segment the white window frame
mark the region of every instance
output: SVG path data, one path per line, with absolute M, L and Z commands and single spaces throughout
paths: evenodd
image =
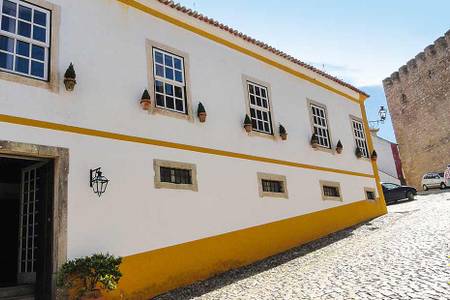
M 251 80 L 246 80 L 246 87 L 248 99 L 250 117 L 252 121 L 252 127 L 254 131 L 265 134 L 273 135 L 273 132 L 270 97 L 269 92 L 269 88 L 265 86 L 255 82 Z M 260 130 L 258 122 L 262 122 L 264 127 Z M 258 105 L 256 99 L 261 99 L 261 105 Z M 269 130 L 265 130 L 264 124 L 268 124 Z M 263 114 L 266 113 L 267 115 L 267 120 L 264 120 Z M 251 114 L 252 108 L 255 112 L 255 116 L 252 116 Z M 261 118 L 258 118 L 258 111 L 262 112 L 261 113 Z M 257 95 L 256 91 L 258 88 L 260 91 L 260 95 Z M 255 100 L 252 104 L 252 96 Z M 267 108 L 263 104 L 265 100 Z M 251 87 L 253 87 L 253 94 L 251 91 Z M 263 90 L 265 95 L 264 97 L 262 92 Z M 257 125 L 255 128 L 255 124 Z
M 46 14 L 47 23 L 45 27 L 41 25 L 33 23 L 33 17 L 31 22 L 20 19 L 21 22 L 31 24 L 31 38 L 24 37 L 15 32 L 15 34 L 5 31 L 0 28 L 0 35 L 13 39 L 14 43 L 13 48 L 13 53 L 1 50 L 0 52 L 9 54 L 13 56 L 13 70 L 0 67 L 0 71 L 10 73 L 43 81 L 49 81 L 50 77 L 49 75 L 50 59 L 51 46 L 52 14 L 50 10 L 41 7 L 37 5 L 28 3 L 21 0 L 8 0 L 17 4 L 17 10 L 15 18 L 9 15 L 3 14 L 3 4 L 5 0 L 0 0 L 0 23 L 4 15 L 15 20 L 16 31 L 17 33 L 19 16 L 18 18 L 19 11 L 19 6 L 23 6 L 33 10 L 33 15 L 35 10 Z M 42 64 L 42 61 L 32 58 L 32 45 L 43 47 L 45 49 L 44 58 L 44 76 L 42 77 L 36 76 L 31 74 L 31 64 L 33 60 Z M 32 39 L 34 27 L 35 26 L 46 29 L 46 43 Z M 16 61 L 17 57 L 29 60 L 28 73 L 26 74 L 15 70 Z M 21 41 L 30 44 L 29 53 L 29 58 L 16 53 L 17 41 Z
M 369 158 L 369 151 L 367 142 L 367 138 L 364 127 L 364 123 L 360 120 L 354 117 L 351 117 L 351 120 L 352 130 L 355 142 L 355 145 L 361 149 L 364 158 Z
M 185 65 L 184 57 L 175 54 L 157 47 L 152 47 L 153 63 L 154 88 L 155 98 L 155 106 L 159 108 L 165 109 L 170 111 L 182 114 L 188 114 L 186 95 Z M 165 77 L 166 71 L 166 67 L 170 68 L 174 71 L 181 71 L 182 78 L 182 82 L 175 80 L 175 74 L 173 80 Z M 174 108 L 167 107 L 166 98 L 168 96 L 174 99 Z M 173 95 L 166 94 L 165 84 L 173 85 Z M 158 105 L 156 99 L 157 95 L 162 95 L 164 98 L 164 106 Z M 163 89 L 163 93 L 157 91 L 156 86 L 157 81 L 161 81 L 164 85 Z M 156 61 L 156 52 L 162 53 L 164 58 L 163 59 L 163 64 Z M 175 69 L 174 62 L 174 58 L 181 60 L 181 70 Z M 156 74 L 156 70 L 157 66 L 162 66 L 164 73 L 164 77 Z M 172 67 L 165 65 L 165 56 L 170 56 L 172 60 Z M 183 110 L 181 111 L 176 109 L 176 103 L 177 99 L 182 101 Z M 182 98 L 176 97 L 175 94 L 175 87 L 180 88 L 182 93 Z
M 313 131 L 317 136 L 319 141 L 319 145 L 321 148 L 330 149 L 332 148 L 331 133 L 330 134 L 329 124 L 326 106 L 320 104 L 309 100 L 309 108 L 311 119 L 311 123 Z M 319 131 L 323 131 L 327 134 L 325 136 Z M 323 117 L 320 113 L 322 111 Z M 316 110 L 319 114 L 315 113 Z

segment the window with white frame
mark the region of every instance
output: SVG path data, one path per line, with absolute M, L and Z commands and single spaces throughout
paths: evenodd
M 153 60 L 156 106 L 177 112 L 187 114 L 186 99 L 186 88 L 184 66 L 184 59 L 181 57 L 157 48 L 153 48 Z
M 24 1 L 14 0 L 0 0 L 0 71 L 4 71 L 25 76 L 47 81 L 49 77 L 50 38 L 51 20 L 50 11 Z
M 269 101 L 268 89 L 265 87 L 255 83 L 247 81 L 248 93 L 249 96 L 250 114 L 251 117 L 253 130 L 264 133 L 268 134 L 272 134 L 272 125 L 270 108 Z
M 352 120 L 353 131 L 354 135 L 356 144 L 356 146 L 362 151 L 363 157 L 369 158 L 368 150 L 365 133 L 363 123 L 360 121 L 353 119 Z
M 331 148 L 330 136 L 328 126 L 327 116 L 325 108 L 315 104 L 311 104 L 311 108 L 313 127 L 314 133 L 318 136 L 319 145 L 326 148 Z

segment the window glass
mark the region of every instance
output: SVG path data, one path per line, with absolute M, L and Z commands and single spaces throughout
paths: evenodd
M 367 145 L 365 133 L 363 123 L 357 120 L 353 119 L 352 120 L 353 132 L 356 144 L 357 147 L 362 151 L 363 157 L 364 157 L 368 158 L 369 156 L 368 146 Z
M 331 144 L 328 126 L 328 120 L 327 122 L 326 112 L 325 108 L 314 104 L 311 104 L 311 108 L 313 123 L 313 128 L 314 132 L 317 136 L 318 137 L 319 145 L 325 148 L 331 148 Z
M 272 129 L 271 112 L 270 112 L 268 95 L 266 87 L 248 81 L 247 84 L 248 91 L 250 102 L 250 118 L 251 116 L 253 130 L 264 133 L 273 134 Z

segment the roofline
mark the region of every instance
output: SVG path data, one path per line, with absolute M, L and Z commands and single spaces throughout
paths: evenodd
M 352 96 L 310 76 L 279 63 L 265 56 L 261 55 L 246 48 L 242 47 L 223 38 L 175 18 L 136 0 L 116 0 L 122 3 L 130 6 L 143 12 L 200 35 L 216 42 L 224 45 L 262 61 L 289 73 L 295 76 L 315 84 L 342 96 L 354 102 L 359 103 L 360 98 L 366 99 L 370 96 L 363 91 L 333 76 L 328 74 L 262 42 L 252 38 L 230 27 L 186 7 L 168 0 L 154 0 L 173 9 L 178 11 L 199 21 L 202 21 L 213 27 L 220 29 L 251 44 L 280 57 L 288 62 L 293 63 L 299 66 L 307 69 L 319 75 L 359 94 L 359 97 Z

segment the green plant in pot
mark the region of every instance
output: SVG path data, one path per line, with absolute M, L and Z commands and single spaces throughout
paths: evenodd
M 336 152 L 339 154 L 341 154 L 343 150 L 343 146 L 340 140 L 339 140 L 336 146 Z
M 312 137 L 311 135 L 311 139 L 310 143 L 313 149 L 314 147 L 315 149 L 318 148 L 319 144 L 319 140 L 317 134 L 313 133 Z
M 73 259 L 66 262 L 61 268 L 58 274 L 57 283 L 58 287 L 67 289 L 71 292 L 75 293 L 77 298 L 81 300 L 95 299 L 99 300 L 104 299 L 102 295 L 102 291 L 111 291 L 117 288 L 118 283 L 122 275 L 119 269 L 122 259 L 121 257 L 116 257 L 112 255 L 99 253 L 80 258 Z
M 284 126 L 280 124 L 279 127 L 279 133 L 282 140 L 286 140 L 287 138 L 287 132 Z
M 67 91 L 73 91 L 76 84 L 76 73 L 74 67 L 72 63 L 70 63 L 70 64 L 66 71 L 64 75 L 64 84 L 66 88 Z
M 251 119 L 248 115 L 248 114 L 245 115 L 244 124 L 244 128 L 248 134 L 249 133 L 252 131 L 252 123 Z
M 145 89 L 141 97 L 140 104 L 142 109 L 148 111 L 150 109 L 151 105 L 151 98 L 147 89 Z
M 355 151 L 355 154 L 357 158 L 361 158 L 363 155 L 362 151 L 358 146 Z
M 378 160 L 377 159 L 377 153 L 374 149 L 371 155 L 371 159 L 374 161 Z
M 199 102 L 197 110 L 197 114 L 199 119 L 201 123 L 204 123 L 206 120 L 206 116 L 207 116 L 205 108 L 201 102 Z

